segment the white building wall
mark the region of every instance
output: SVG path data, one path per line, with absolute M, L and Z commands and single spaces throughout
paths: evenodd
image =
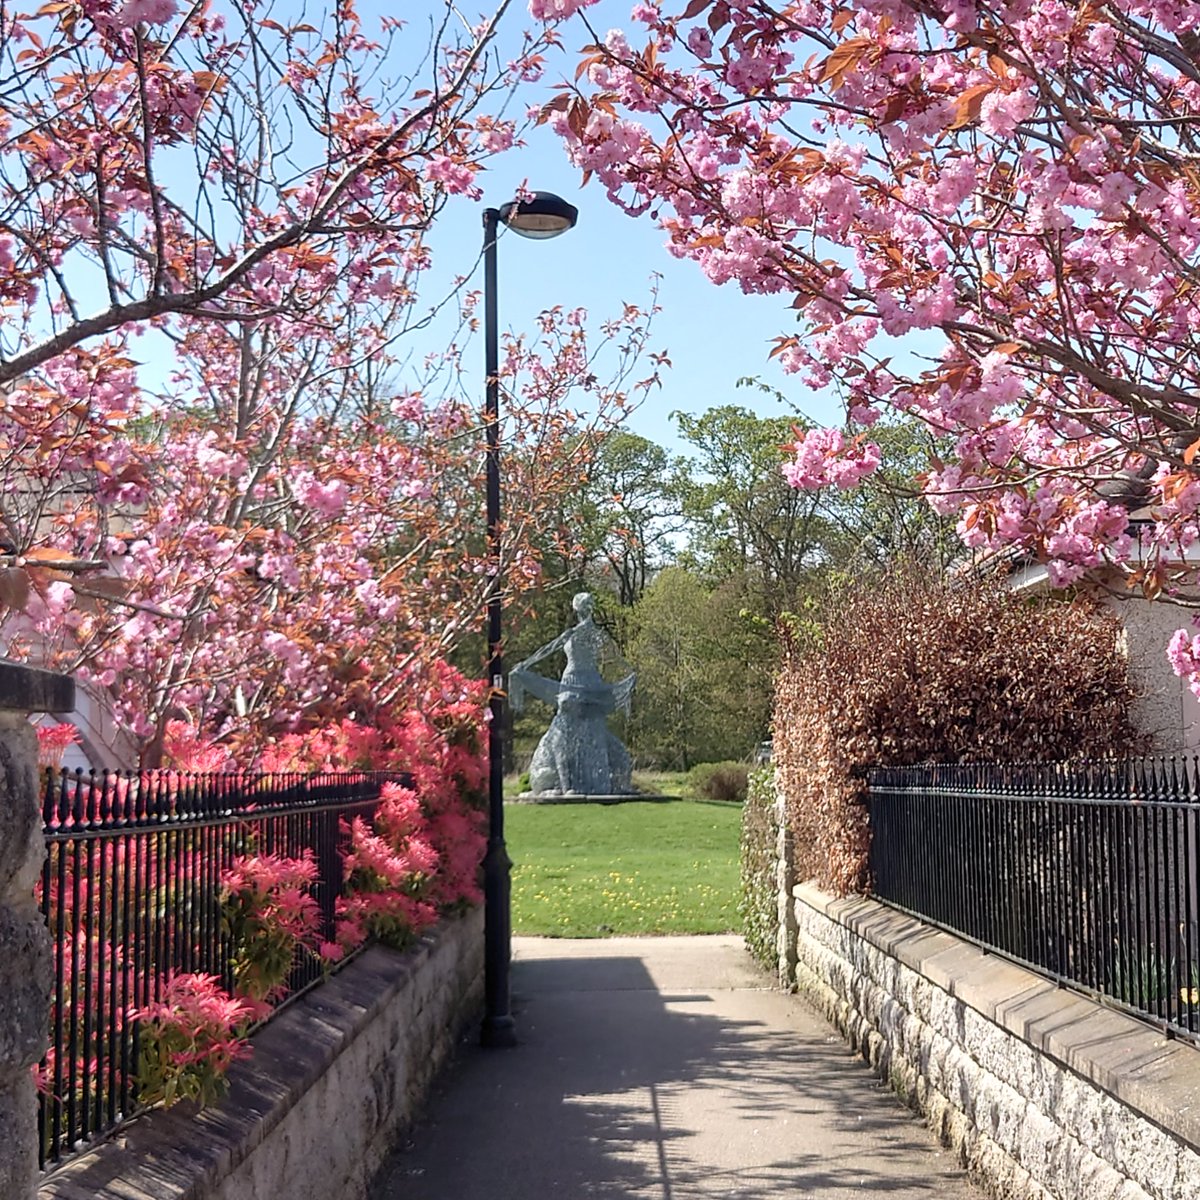
M 1179 628 L 1191 629 L 1192 610 L 1161 601 L 1152 601 L 1126 590 L 1123 577 L 1114 572 L 1109 580 L 1097 580 L 1096 597 L 1119 617 L 1124 627 L 1130 674 L 1138 694 L 1133 713 L 1136 728 L 1152 736 L 1152 753 L 1200 753 L 1200 701 L 1174 672 L 1165 654 L 1172 634 Z M 1044 591 L 1050 587 L 1044 564 L 1029 563 L 1018 565 L 1008 577 L 1009 586 L 1016 591 Z
M 134 769 L 137 765 L 136 749 L 130 739 L 115 725 L 106 702 L 97 698 L 81 686 L 76 686 L 76 709 L 70 714 L 46 714 L 37 723 L 48 726 L 65 720 L 75 726 L 80 740 L 64 752 L 62 766 L 70 770 Z
M 1152 602 L 1140 597 L 1109 596 L 1105 602 L 1120 618 L 1124 627 L 1131 674 L 1139 694 L 1135 709 L 1135 719 L 1139 728 L 1153 736 L 1153 751 L 1167 753 L 1200 750 L 1200 702 L 1173 670 L 1166 656 L 1166 646 L 1176 629 L 1190 627 L 1190 611 L 1164 602 Z

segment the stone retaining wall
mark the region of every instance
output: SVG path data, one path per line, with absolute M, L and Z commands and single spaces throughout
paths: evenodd
M 922 923 L 862 898 L 834 900 L 806 884 L 793 889 L 796 923 L 796 981 L 885 1081 L 919 1110 L 977 1178 L 1003 1200 L 1196 1200 L 1200 1191 L 1200 1049 L 1162 1036 L 1145 1024 L 1108 1009 Z
M 133 1121 L 113 1142 L 98 1147 L 43 1180 L 38 1200 L 351 1200 L 362 1200 L 372 1177 L 422 1101 L 434 1075 L 447 1058 L 465 1024 L 481 1007 L 483 972 L 483 912 L 476 909 L 462 919 L 444 923 L 406 954 L 373 947 L 341 972 L 291 1005 L 254 1038 L 252 1055 L 232 1068 L 229 1095 L 201 1113 L 187 1103 Z

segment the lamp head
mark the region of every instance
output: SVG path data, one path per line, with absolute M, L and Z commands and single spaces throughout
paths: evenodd
M 572 228 L 576 223 L 578 216 L 577 208 L 553 193 L 536 190 L 529 199 L 510 201 L 499 208 L 499 219 L 521 236 L 541 240 L 552 238 Z

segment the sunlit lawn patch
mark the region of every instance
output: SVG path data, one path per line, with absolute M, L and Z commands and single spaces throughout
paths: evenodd
M 707 802 L 662 802 L 610 805 L 544 805 L 510 806 L 506 809 L 506 833 L 513 866 L 513 932 L 569 937 L 588 937 L 624 934 L 713 933 L 737 929 L 739 806 Z

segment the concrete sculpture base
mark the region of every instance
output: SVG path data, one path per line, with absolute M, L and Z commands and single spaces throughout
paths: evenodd
M 560 794 L 524 792 L 517 797 L 516 802 L 532 804 L 614 804 L 630 802 L 654 802 L 679 799 L 676 797 L 635 793 L 607 794 Z

